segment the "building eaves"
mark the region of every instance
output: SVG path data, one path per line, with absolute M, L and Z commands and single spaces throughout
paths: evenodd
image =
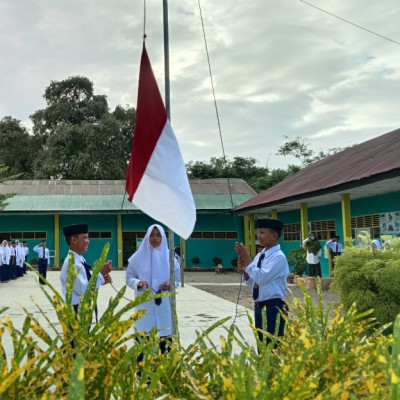
M 236 208 L 240 212 L 252 210 L 264 206 L 278 204 L 315 195 L 327 193 L 367 184 L 374 180 L 385 179 L 400 175 L 400 129 L 398 129 L 342 151 L 314 163 L 267 190 L 253 197 Z

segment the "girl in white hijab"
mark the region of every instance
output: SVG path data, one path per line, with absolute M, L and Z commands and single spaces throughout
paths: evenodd
M 154 294 L 158 292 L 162 293 L 170 290 L 170 274 L 168 245 L 164 229 L 159 224 L 154 224 L 149 227 L 142 243 L 137 251 L 128 259 L 128 267 L 126 273 L 126 285 L 135 290 L 135 297 L 150 288 Z M 167 296 L 160 299 L 152 300 L 143 303 L 136 307 L 137 310 L 142 309 L 147 310 L 146 314 L 141 317 L 135 324 L 135 328 L 140 332 L 151 331 L 155 326 L 160 337 L 165 337 L 172 334 L 172 326 L 170 297 Z

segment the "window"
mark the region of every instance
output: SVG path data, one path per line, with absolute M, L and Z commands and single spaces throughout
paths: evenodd
M 12 239 L 10 240 L 33 239 L 46 239 L 47 237 L 47 232 L 44 232 L 41 231 L 37 232 L 0 232 L 0 238 L 7 239 L 5 240 Z
M 112 238 L 112 234 L 111 231 L 90 231 L 89 234 L 89 239 L 110 239 Z
M 297 223 L 292 223 L 294 224 L 285 224 L 283 229 L 284 239 L 286 241 L 300 241 L 301 233 L 301 224 Z
M 351 219 L 352 234 L 352 238 L 355 239 L 360 230 L 360 229 L 364 228 L 370 235 L 371 239 L 380 237 L 380 223 L 379 214 L 371 214 L 373 215 L 368 215 L 353 217 Z
M 193 232 L 191 236 L 191 239 L 232 239 L 234 240 L 238 238 L 237 232 L 232 231 L 228 232 L 222 232 L 204 231 L 202 232 Z
M 316 237 L 320 240 L 329 240 L 336 232 L 336 225 L 335 220 L 331 219 L 332 220 L 312 221 L 310 222 L 311 230 L 311 232 L 315 233 Z

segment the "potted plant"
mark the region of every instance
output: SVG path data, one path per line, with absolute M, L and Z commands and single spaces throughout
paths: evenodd
M 201 262 L 200 258 L 198 257 L 193 257 L 191 260 L 193 264 L 197 267 Z
M 218 257 L 215 257 L 212 259 L 214 266 L 218 266 L 218 264 L 222 264 L 222 258 Z
M 307 267 L 307 263 L 305 259 L 306 254 L 306 250 L 302 247 L 300 247 L 300 248 L 289 251 L 288 256 L 288 262 L 289 264 L 293 269 L 294 274 L 297 275 L 302 276 L 304 273 Z

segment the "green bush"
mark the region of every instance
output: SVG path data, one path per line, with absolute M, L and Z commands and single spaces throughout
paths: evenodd
M 308 264 L 307 263 L 305 259 L 306 255 L 306 250 L 302 247 L 300 247 L 300 248 L 289 251 L 288 256 L 288 263 L 292 268 L 292 272 L 293 272 L 297 275 L 298 275 L 302 276 L 306 269 Z
M 330 289 L 339 294 L 342 303 L 348 310 L 355 302 L 359 311 L 363 312 L 373 308 L 373 315 L 381 326 L 387 323 L 393 323 L 396 317 L 400 312 L 400 239 L 394 238 L 390 240 L 390 245 L 386 244 L 384 251 L 378 250 L 371 251 L 369 246 L 362 248 L 347 246 L 343 254 L 335 259 L 334 280 Z
M 214 266 L 218 266 L 220 263 L 222 266 L 222 260 L 223 262 L 222 258 L 215 256 L 217 257 L 215 257 L 212 259 Z
M 376 323 L 369 311 L 360 314 L 353 305 L 346 312 L 342 308 L 323 310 L 322 289 L 318 285 L 319 303 L 315 308 L 308 292 L 303 288 L 304 300 L 295 299 L 291 305 L 285 335 L 277 341 L 275 337 L 270 345 L 258 342 L 259 352 L 248 344 L 236 325 L 230 325 L 217 344 L 209 337 L 210 333 L 229 319 L 220 320 L 203 332 L 199 332 L 195 341 L 185 349 L 180 344 L 178 336 L 168 354 L 160 355 L 156 333 L 152 332 L 147 341 L 129 330 L 140 315 L 132 311 L 133 306 L 149 298 L 147 293 L 134 301 L 124 305 L 120 304 L 125 287 L 111 301 L 97 324 L 88 331 L 96 296 L 91 296 L 94 281 L 82 300 L 79 314 L 76 318 L 70 305 L 50 286 L 51 295 L 42 287 L 51 305 L 57 313 L 59 326 L 48 320 L 45 313 L 38 309 L 46 319 L 45 327 L 25 309 L 27 316 L 21 330 L 17 329 L 1 309 L 0 333 L 9 332 L 13 342 L 13 353 L 7 355 L 0 337 L 0 399 L 67 399 L 71 400 L 98 399 L 207 399 L 237 400 L 259 399 L 278 400 L 397 399 L 399 390 L 400 319 L 396 320 L 393 336 L 383 336 L 380 330 L 372 330 Z M 67 298 L 71 296 L 74 273 L 73 262 L 70 258 Z M 105 252 L 95 266 L 93 276 L 97 275 L 105 258 Z M 136 358 L 143 351 L 144 357 L 142 364 L 138 367 Z M 252 319 L 248 314 L 249 322 L 254 328 Z M 141 368 L 141 378 L 136 374 Z M 253 337 L 258 340 L 256 329 Z M 75 348 L 70 345 L 73 339 Z
M 238 258 L 236 257 L 232 259 L 231 260 L 231 264 L 233 268 L 237 268 L 238 262 Z
M 191 260 L 194 265 L 196 266 L 200 264 L 201 262 L 200 258 L 198 257 L 193 257 Z

